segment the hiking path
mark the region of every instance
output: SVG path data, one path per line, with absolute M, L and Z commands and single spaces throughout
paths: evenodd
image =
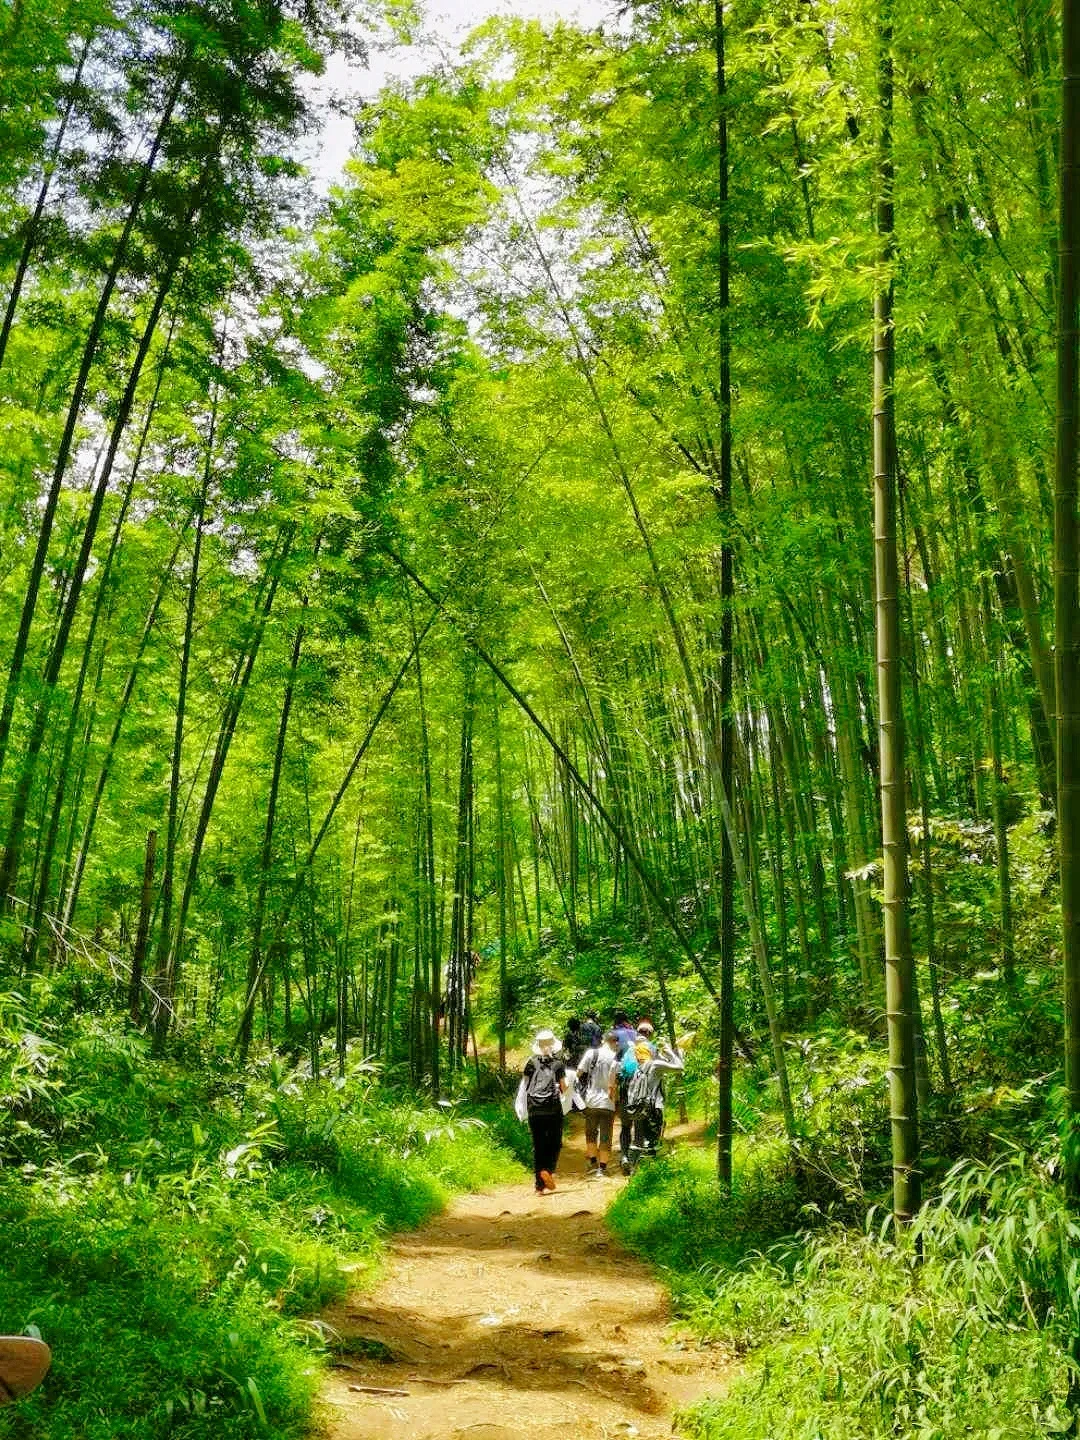
M 562 1152 L 555 1193 L 535 1195 L 530 1171 L 518 1183 L 456 1198 L 440 1217 L 394 1242 L 384 1278 L 375 1290 L 354 1295 L 323 1317 L 342 1336 L 341 1355 L 323 1386 L 331 1440 L 516 1440 L 555 1425 L 575 1440 L 671 1437 L 673 1412 L 695 1400 L 722 1391 L 735 1366 L 729 1354 L 671 1325 L 666 1293 L 644 1264 L 628 1254 L 605 1228 L 603 1211 L 625 1180 L 587 1177 L 579 1121 Z M 677 1126 L 668 1141 L 679 1142 Z

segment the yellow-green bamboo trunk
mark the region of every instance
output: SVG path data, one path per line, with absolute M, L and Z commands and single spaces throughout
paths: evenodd
M 1071 1207 L 1080 1209 L 1080 1155 L 1077 1143 L 1080 1114 L 1080 585 L 1080 529 L 1077 516 L 1080 413 L 1080 357 L 1078 353 L 1078 312 L 1080 308 L 1080 0 L 1062 0 L 1063 96 L 1060 147 L 1060 195 L 1054 566 L 1057 799 L 1062 908 L 1065 1017 L 1065 1070 L 1070 1124 L 1066 1142 L 1066 1191 Z
M 892 132 L 893 84 L 891 0 L 881 0 L 879 15 L 879 111 L 877 224 L 880 268 L 874 302 L 873 371 L 873 425 L 876 647 L 879 715 L 880 780 L 884 866 L 884 925 L 890 1104 L 895 1217 L 900 1224 L 910 1221 L 920 1206 L 919 1138 L 915 1075 L 914 972 L 910 931 L 899 610 L 899 585 L 896 528 L 896 454 L 895 450 L 893 288 L 894 237 Z

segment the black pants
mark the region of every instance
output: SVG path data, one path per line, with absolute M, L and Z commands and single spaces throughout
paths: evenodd
M 619 1119 L 620 1123 L 619 1136 L 619 1145 L 622 1161 L 628 1162 L 632 1139 L 632 1117 L 623 1103 L 619 1109 Z
M 556 1169 L 561 1148 L 563 1133 L 563 1116 L 561 1108 L 555 1113 L 529 1114 L 528 1121 L 532 1137 L 534 1160 L 534 1170 L 537 1187 L 542 1187 L 541 1174 L 543 1170 L 552 1171 Z
M 662 1110 L 652 1106 L 645 1106 L 633 1112 L 633 1131 L 631 1143 L 631 1159 L 635 1162 L 644 1156 L 656 1154 L 663 1129 L 664 1116 Z

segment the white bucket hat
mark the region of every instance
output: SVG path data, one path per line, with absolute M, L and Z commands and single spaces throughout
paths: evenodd
M 551 1029 L 541 1029 L 536 1034 L 533 1046 L 533 1054 L 538 1055 L 543 1053 L 556 1054 L 562 1049 L 562 1043 Z

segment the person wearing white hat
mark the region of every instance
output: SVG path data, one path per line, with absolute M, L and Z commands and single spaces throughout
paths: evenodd
M 551 1029 L 542 1029 L 536 1033 L 532 1056 L 525 1063 L 523 1077 L 528 1121 L 532 1139 L 536 1193 L 543 1194 L 555 1190 L 554 1172 L 557 1167 L 563 1136 L 563 1111 L 561 1097 L 567 1086 L 565 1063 L 557 1057 L 562 1044 Z

